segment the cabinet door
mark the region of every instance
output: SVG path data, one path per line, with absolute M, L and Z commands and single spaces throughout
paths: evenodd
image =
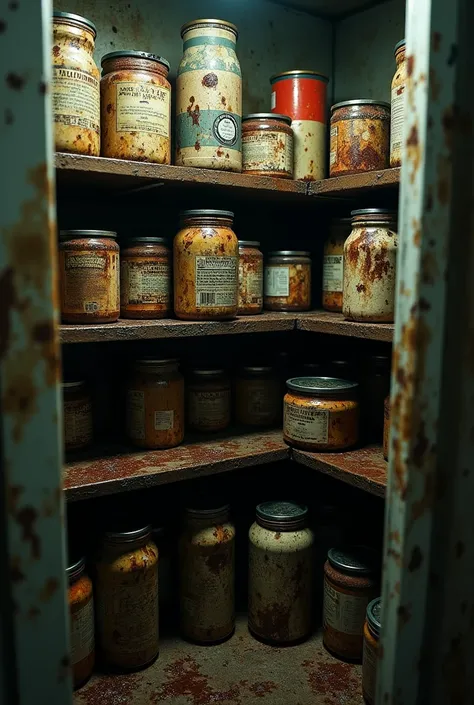
M 2 2 L 2 39 L 1 126 L 2 192 L 0 212 L 0 602 L 0 701 L 9 705 L 66 705 L 71 702 L 64 552 L 64 512 L 61 482 L 62 451 L 60 393 L 60 364 L 57 305 L 55 203 L 50 93 L 51 73 L 51 0 L 24 2 Z

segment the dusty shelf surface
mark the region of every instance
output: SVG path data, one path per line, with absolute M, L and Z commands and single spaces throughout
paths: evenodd
M 225 643 L 215 646 L 200 646 L 187 643 L 179 638 L 161 638 L 159 657 L 153 665 L 138 673 L 127 675 L 95 675 L 74 697 L 74 705 L 157 705 L 161 703 L 168 705 L 210 705 L 215 702 L 221 705 L 363 705 L 361 690 L 361 666 L 344 663 L 329 655 L 323 647 L 319 632 L 306 642 L 297 646 L 282 648 L 267 646 L 257 641 L 248 633 L 246 618 L 241 616 L 237 621 L 235 635 Z
M 400 178 L 400 168 L 391 168 L 358 174 L 341 176 L 310 182 L 308 192 L 309 196 L 321 196 L 354 197 L 375 189 L 395 188 L 399 186 Z
M 342 314 L 325 311 L 313 311 L 307 313 L 298 315 L 296 321 L 296 326 L 298 330 L 308 331 L 366 339 L 391 342 L 393 338 L 394 328 L 394 324 L 352 322 L 345 320 Z

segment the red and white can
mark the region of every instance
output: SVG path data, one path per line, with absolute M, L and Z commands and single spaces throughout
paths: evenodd
M 310 181 L 324 178 L 326 174 L 326 130 L 327 114 L 326 89 L 328 81 L 328 77 L 316 71 L 303 70 L 294 70 L 285 72 L 272 76 L 270 80 L 272 87 L 271 108 L 273 112 L 290 116 L 292 120 L 292 127 L 294 134 L 294 179 Z

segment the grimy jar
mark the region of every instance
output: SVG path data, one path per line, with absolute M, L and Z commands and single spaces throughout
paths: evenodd
M 406 48 L 406 41 L 403 39 L 397 43 L 394 50 L 396 63 L 396 71 L 392 81 L 391 90 L 391 120 L 390 143 L 390 167 L 401 167 L 402 146 L 405 106 L 404 108 L 407 75 Z

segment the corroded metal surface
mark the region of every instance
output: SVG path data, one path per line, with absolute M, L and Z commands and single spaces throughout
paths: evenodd
M 368 323 L 354 322 L 345 320 L 342 314 L 326 311 L 311 311 L 313 312 L 296 314 L 296 326 L 298 330 L 309 331 L 336 335 L 391 342 L 394 328 L 393 324 Z
M 400 168 L 387 169 L 358 174 L 340 176 L 308 183 L 308 194 L 311 196 L 340 196 L 355 197 L 372 192 L 374 188 L 383 189 L 391 187 L 398 187 L 400 176 Z

